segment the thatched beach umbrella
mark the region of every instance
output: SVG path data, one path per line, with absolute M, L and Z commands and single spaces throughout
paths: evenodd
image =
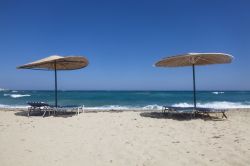
M 194 108 L 196 108 L 196 93 L 195 74 L 195 66 L 200 65 L 220 64 L 231 63 L 233 58 L 231 55 L 222 53 L 188 53 L 186 54 L 168 57 L 163 59 L 159 61 L 154 65 L 157 67 L 179 67 L 192 66 L 193 72 L 193 86 L 194 104 Z
M 57 70 L 74 70 L 83 68 L 87 66 L 88 65 L 88 61 L 85 57 L 77 56 L 72 56 L 64 57 L 56 55 L 53 55 L 46 58 L 33 62 L 17 67 L 17 69 L 24 69 L 43 70 L 53 70 L 55 74 L 55 107 L 57 107 Z

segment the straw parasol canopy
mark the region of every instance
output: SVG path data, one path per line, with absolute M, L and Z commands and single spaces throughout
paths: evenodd
M 184 54 L 175 56 L 171 56 L 163 59 L 155 63 L 155 66 L 158 67 L 179 67 L 192 66 L 193 72 L 193 80 L 194 104 L 194 108 L 196 108 L 196 93 L 195 74 L 195 66 L 198 65 L 203 65 L 218 64 L 222 64 L 231 63 L 233 59 L 233 56 L 223 53 L 186 53 L 188 54 Z
M 77 56 L 72 56 L 64 57 L 56 55 L 53 55 L 46 58 L 36 61 L 30 63 L 17 67 L 19 69 L 25 69 L 44 70 L 74 70 L 83 68 L 87 66 L 88 65 L 88 61 L 85 57 Z
M 163 59 L 159 61 L 154 65 L 157 67 L 180 67 L 196 65 L 203 65 L 216 64 L 220 64 L 231 63 L 233 58 L 231 55 L 222 53 L 188 53 L 186 54 L 168 57 Z
M 70 56 L 66 57 L 55 55 L 53 55 L 46 58 L 36 61 L 30 63 L 17 67 L 17 69 L 24 69 L 43 70 L 54 70 L 55 76 L 55 107 L 57 107 L 57 70 L 73 70 L 80 69 L 85 67 L 89 64 L 88 60 L 84 57 L 80 56 Z

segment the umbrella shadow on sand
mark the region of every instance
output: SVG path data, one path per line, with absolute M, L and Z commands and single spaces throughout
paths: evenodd
M 51 115 L 47 114 L 45 115 L 44 118 L 52 116 L 55 117 L 67 118 L 71 117 L 76 116 L 76 113 L 74 112 L 58 112 L 54 115 L 55 114 L 49 114 Z M 19 111 L 14 113 L 16 116 L 20 116 L 29 117 L 27 116 L 28 112 L 24 110 Z M 33 111 L 31 115 L 29 116 L 32 117 L 42 117 L 43 113 L 44 112 L 37 111 Z
M 224 121 L 224 119 L 218 117 L 206 115 L 200 114 L 198 114 L 194 116 L 194 114 L 186 113 L 170 113 L 154 112 L 142 112 L 144 113 L 140 113 L 140 116 L 148 118 L 163 119 L 169 119 L 181 121 L 187 121 L 191 120 L 200 119 L 207 121 Z

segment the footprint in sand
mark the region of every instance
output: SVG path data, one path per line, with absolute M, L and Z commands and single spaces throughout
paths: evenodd
M 32 151 L 28 149 L 24 150 L 31 153 Z
M 239 143 L 240 142 L 239 139 L 235 139 L 237 140 L 234 140 L 234 142 Z
M 220 138 L 225 135 L 217 135 L 219 136 L 214 136 L 211 138 Z

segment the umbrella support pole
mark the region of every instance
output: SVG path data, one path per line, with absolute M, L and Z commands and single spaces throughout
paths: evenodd
M 196 108 L 196 86 L 195 73 L 195 66 L 193 63 L 192 67 L 193 71 L 193 96 L 194 102 L 193 100 L 194 104 L 194 108 Z
M 57 71 L 56 60 L 54 63 L 55 67 L 55 71 L 54 69 L 55 75 L 55 106 L 57 109 Z

